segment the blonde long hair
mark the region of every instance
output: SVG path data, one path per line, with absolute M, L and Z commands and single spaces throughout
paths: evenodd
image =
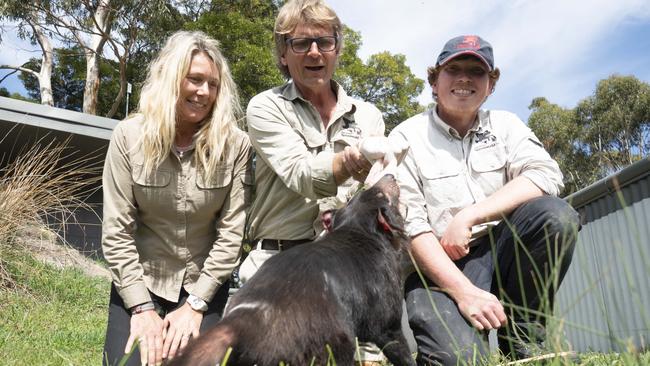
M 212 176 L 220 159 L 227 154 L 227 149 L 237 127 L 237 120 L 242 114 L 237 88 L 226 60 L 220 50 L 218 41 L 199 31 L 179 31 L 170 36 L 165 45 L 150 66 L 147 78 L 142 89 L 137 113 L 143 117 L 143 136 L 144 170 L 149 173 L 165 160 L 173 147 L 176 132 L 177 104 L 181 83 L 189 70 L 192 58 L 197 53 L 206 53 L 216 66 L 219 77 L 217 97 L 210 114 L 200 124 L 199 130 L 195 134 L 195 158 L 198 166 L 203 168 L 206 177 Z

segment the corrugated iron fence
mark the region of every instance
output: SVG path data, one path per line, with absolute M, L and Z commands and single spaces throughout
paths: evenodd
M 645 158 L 616 174 L 600 181 L 568 197 L 568 201 L 580 212 L 583 223 L 571 266 L 559 290 L 555 311 L 570 345 L 575 351 L 623 351 L 632 346 L 638 349 L 648 349 L 650 336 L 650 158 Z

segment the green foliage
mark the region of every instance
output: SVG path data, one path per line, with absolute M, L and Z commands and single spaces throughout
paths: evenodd
M 86 65 L 85 58 L 81 49 L 76 46 L 72 48 L 58 48 L 54 50 L 53 70 L 51 79 L 54 102 L 54 107 L 77 111 L 82 111 L 85 81 L 85 71 Z M 119 88 L 119 72 L 115 61 L 100 59 L 100 74 L 101 86 L 98 97 L 98 115 L 106 115 L 110 109 Z M 38 80 L 31 74 L 21 73 L 18 77 L 23 83 L 29 97 L 34 100 L 40 100 L 40 90 Z M 40 69 L 40 59 L 32 58 L 26 63 L 26 67 L 33 69 Z M 125 118 L 124 110 L 120 109 L 114 118 Z M 130 103 L 132 108 L 136 104 Z
M 29 102 L 38 103 L 39 103 L 39 100 L 31 99 L 33 98 L 26 97 L 17 92 L 10 93 L 6 88 L 2 87 L 1 89 L 0 87 L 0 96 Z
M 598 178 L 599 167 L 595 161 L 591 160 L 589 154 L 581 147 L 580 138 L 582 130 L 577 124 L 574 111 L 570 109 L 566 109 L 549 102 L 544 98 L 535 98 L 529 107 L 532 111 L 527 124 L 535 133 L 551 156 L 557 161 L 564 175 L 565 193 L 572 193 L 593 182 Z
M 335 77 L 344 87 L 349 94 L 360 99 L 374 104 L 382 111 L 388 132 L 401 122 L 425 109 L 416 99 L 424 89 L 424 81 L 416 77 L 406 64 L 406 56 L 399 54 L 394 55 L 386 51 L 371 55 L 366 64 L 356 55 L 361 43 L 361 35 L 348 28 L 346 29 L 345 45 Z
M 83 94 L 85 71 L 85 60 L 81 50 L 79 48 L 65 49 L 60 48 L 54 50 L 53 68 L 52 77 L 52 90 L 55 107 L 63 108 L 77 111 L 81 111 L 83 100 Z M 31 74 L 22 73 L 17 76 L 23 83 L 29 97 L 36 100 L 40 100 L 40 89 L 38 80 Z M 31 58 L 24 66 L 30 69 L 37 71 L 40 67 L 41 62 L 40 58 Z
M 607 174 L 615 172 L 647 155 L 650 147 L 650 85 L 632 76 L 614 75 L 599 82 L 593 95 L 580 102 L 576 108 L 577 121 L 583 132 L 584 141 L 593 158 L 604 168 L 603 173 Z
M 229 62 L 233 76 L 239 88 L 242 103 L 244 107 L 252 97 L 262 91 L 284 83 L 283 78 L 275 64 L 273 53 L 273 26 L 277 9 L 272 3 L 266 1 L 252 0 L 247 0 L 243 3 L 224 0 L 214 2 L 211 10 L 200 17 L 196 22 L 188 23 L 187 28 L 193 30 L 200 30 L 220 41 L 223 52 Z
M 551 155 L 557 160 L 565 176 L 565 194 L 572 193 L 647 156 L 650 149 L 650 85 L 632 76 L 613 75 L 598 83 L 594 94 L 579 102 L 575 108 L 567 109 L 551 103 L 544 98 L 535 98 L 529 107 L 532 111 L 528 121 L 529 127 L 535 132 Z

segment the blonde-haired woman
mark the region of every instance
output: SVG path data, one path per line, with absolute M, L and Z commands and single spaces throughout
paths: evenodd
M 138 112 L 117 125 L 113 133 L 106 158 L 103 177 L 104 209 L 102 241 L 104 256 L 110 268 L 113 280 L 104 353 L 104 364 L 116 364 L 138 344 L 128 364 L 157 364 L 178 354 L 190 339 L 219 320 L 227 299 L 229 276 L 239 260 L 246 205 L 249 205 L 252 151 L 247 136 L 237 128 L 237 119 L 241 114 L 237 92 L 226 61 L 220 52 L 217 41 L 200 32 L 181 31 L 171 36 L 151 66 L 141 94 Z

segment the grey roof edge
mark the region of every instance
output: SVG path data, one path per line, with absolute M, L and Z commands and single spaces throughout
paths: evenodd
M 119 121 L 112 119 L 54 107 L 33 103 L 5 97 L 0 97 L 0 110 L 4 110 L 8 112 L 14 112 L 7 115 L 30 115 L 38 117 L 91 127 L 105 130 L 112 131 Z M 11 121 L 17 123 L 25 123 L 25 117 Z
M 646 157 L 617 172 L 604 178 L 564 198 L 576 209 L 584 206 L 602 197 L 618 190 L 636 181 L 641 179 L 650 174 L 650 157 Z

